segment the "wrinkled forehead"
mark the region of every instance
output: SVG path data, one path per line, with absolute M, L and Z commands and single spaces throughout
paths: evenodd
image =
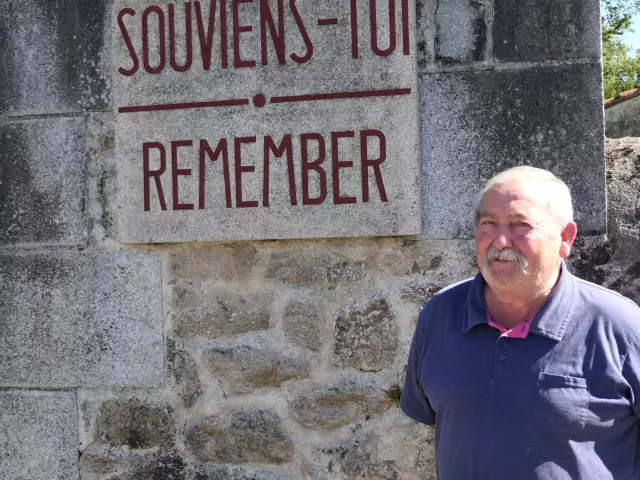
M 489 213 L 511 213 L 515 214 L 536 215 L 545 214 L 549 212 L 549 190 L 548 185 L 538 181 L 506 181 L 493 185 L 485 194 L 481 206 L 481 215 Z

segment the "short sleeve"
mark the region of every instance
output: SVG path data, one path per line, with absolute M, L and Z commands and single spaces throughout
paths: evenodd
M 631 390 L 631 395 L 632 407 L 637 417 L 640 417 L 640 346 L 637 340 L 631 344 L 625 357 L 622 369 L 623 376 L 629 385 Z
M 413 339 L 408 359 L 407 370 L 404 389 L 402 393 L 400 405 L 404 413 L 410 417 L 422 423 L 429 425 L 435 425 L 435 413 L 429 401 L 425 396 L 420 383 L 420 366 L 422 361 L 424 349 L 424 325 L 422 321 L 419 321 Z

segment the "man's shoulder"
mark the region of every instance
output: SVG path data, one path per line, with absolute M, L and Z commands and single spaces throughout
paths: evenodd
M 632 315 L 640 315 L 640 307 L 632 300 L 624 296 L 617 292 L 591 282 L 575 277 L 578 290 L 582 301 L 595 308 L 607 310 L 612 309 L 620 313 L 628 313 Z
M 576 284 L 579 295 L 579 307 L 582 311 L 581 316 L 585 314 L 593 318 L 606 323 L 610 323 L 612 328 L 616 331 L 620 329 L 626 330 L 640 341 L 640 307 L 632 300 L 614 291 L 602 286 L 587 281 L 576 277 Z

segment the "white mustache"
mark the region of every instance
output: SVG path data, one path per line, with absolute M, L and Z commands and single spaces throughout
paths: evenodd
M 511 262 L 517 262 L 525 275 L 527 272 L 528 262 L 522 253 L 512 249 L 504 249 L 500 250 L 493 246 L 488 249 L 485 259 L 487 264 L 491 261 L 496 260 Z

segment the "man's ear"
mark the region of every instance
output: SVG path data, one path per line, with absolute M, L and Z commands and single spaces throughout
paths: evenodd
M 569 222 L 561 232 L 561 240 L 560 249 L 559 253 L 561 258 L 567 258 L 570 253 L 572 245 L 573 244 L 577 234 L 577 226 L 575 222 Z

